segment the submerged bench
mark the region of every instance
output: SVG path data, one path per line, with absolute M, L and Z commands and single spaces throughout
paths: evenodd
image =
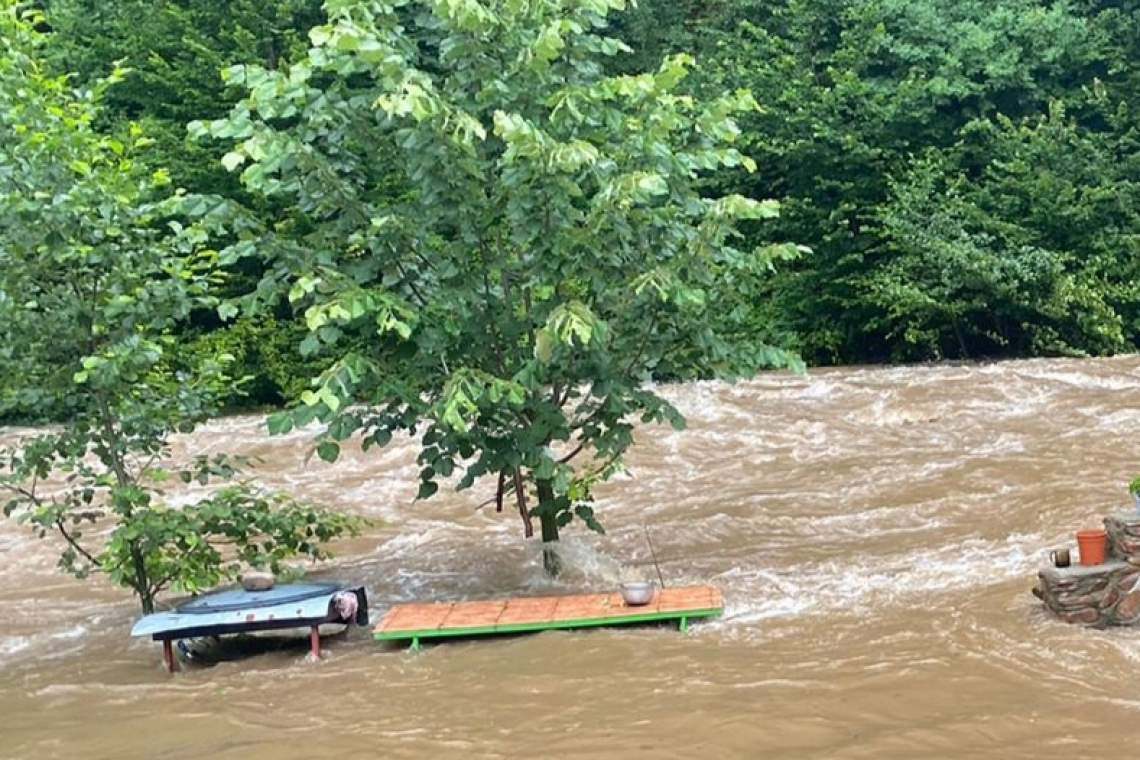
M 374 639 L 382 641 L 409 641 L 413 649 L 419 648 L 422 639 L 501 635 L 557 629 L 572 629 L 668 621 L 676 621 L 681 631 L 685 631 L 689 620 L 719 616 L 723 611 L 723 597 L 719 590 L 709 585 L 660 589 L 649 604 L 637 606 L 626 605 L 619 593 L 515 598 L 496 600 L 447 603 L 418 603 L 394 605 L 374 629 Z
M 174 640 L 309 627 L 311 653 L 317 659 L 320 655 L 320 625 L 329 623 L 366 625 L 368 621 L 367 598 L 363 587 L 351 587 L 336 583 L 297 583 L 278 585 L 262 590 L 245 590 L 239 586 L 195 597 L 173 610 L 149 614 L 138 620 L 131 631 L 132 636 L 151 636 L 153 640 L 162 642 L 164 661 L 168 670 L 173 673 L 177 668 L 173 647 Z

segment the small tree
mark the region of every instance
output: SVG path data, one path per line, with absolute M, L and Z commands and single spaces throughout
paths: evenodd
M 225 374 L 226 356 L 202 358 L 189 367 L 179 360 L 173 330 L 194 309 L 217 305 L 208 292 L 216 282 L 215 253 L 204 247 L 211 224 L 224 205 L 204 198 L 161 200 L 166 174 L 145 170 L 137 157 L 149 142 L 137 127 L 122 135 L 103 135 L 92 129 L 102 91 L 122 75 L 120 70 L 88 92 L 72 92 L 68 78 L 46 75 L 36 57 L 41 40 L 31 25 L 38 19 L 21 13 L 13 0 L 0 0 L 0 321 L 0 366 L 14 403 L 27 413 L 64 415 L 52 431 L 29 435 L 0 451 L 0 488 L 9 493 L 3 509 L 44 535 L 57 534 L 65 544 L 59 565 L 80 577 L 96 570 L 135 592 L 145 613 L 153 610 L 157 594 L 169 587 L 195 592 L 235 575 L 244 563 L 273 567 L 289 556 L 325 557 L 324 542 L 356 528 L 356 522 L 280 497 L 260 494 L 246 483 L 230 484 L 195 504 L 176 509 L 162 503 L 160 486 L 172 473 L 165 463 L 171 433 L 191 431 L 233 382 Z M 185 481 L 232 480 L 241 462 L 221 456 L 201 459 L 179 473 Z M 198 222 L 184 226 L 170 217 L 182 205 L 199 214 Z
M 366 1 L 328 0 L 329 24 L 312 29 L 309 59 L 275 71 L 249 65 L 228 70 L 228 81 L 249 91 L 227 119 L 190 125 L 193 133 L 234 142 L 223 160 L 252 191 L 271 196 L 287 210 L 260 237 L 243 240 L 228 253 L 265 255 L 271 268 L 251 304 L 283 293 L 304 312 L 310 331 L 302 351 L 333 353 L 337 361 L 302 396 L 298 409 L 269 418 L 275 434 L 318 419 L 328 425 L 319 456 L 335 461 L 340 442 L 358 435 L 366 448 L 387 443 L 400 430 L 421 437 L 419 498 L 431 497 L 440 479 L 460 471 L 459 489 L 487 474 L 497 479 L 496 508 L 513 496 L 528 538 L 537 516 L 545 543 L 576 517 L 601 532 L 592 504 L 592 487 L 618 469 L 638 420 L 683 425 L 682 415 L 644 384 L 651 378 L 728 377 L 795 362 L 791 356 L 760 343 L 747 323 L 758 284 L 776 260 L 796 253 L 787 244 L 745 251 L 732 247 L 738 221 L 775 218 L 778 204 L 738 196 L 703 198 L 698 190 L 703 173 L 725 166 L 756 167 L 731 146 L 738 132 L 732 114 L 757 107 L 747 91 L 700 103 L 677 90 L 694 60 L 685 55 L 670 57 L 655 73 L 605 77 L 599 61 L 629 49 L 605 33 L 609 16 L 624 0 L 420 0 Z M 546 569 L 557 573 L 558 557 L 547 543 Z

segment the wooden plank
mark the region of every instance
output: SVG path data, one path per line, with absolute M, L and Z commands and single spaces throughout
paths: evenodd
M 511 625 L 540 623 L 551 619 L 558 601 L 558 597 L 538 597 L 536 598 L 519 598 L 509 599 L 503 612 L 497 620 L 496 625 Z
M 605 618 L 611 616 L 617 608 L 610 604 L 609 595 L 574 595 L 564 597 L 559 600 L 551 618 L 551 622 L 566 622 L 576 620 Z M 622 608 L 628 615 L 628 610 L 623 603 Z M 641 613 L 646 610 L 636 610 Z
M 493 626 L 506 607 L 506 600 L 497 600 L 495 601 L 471 602 L 453 605 L 451 609 L 438 628 L 447 629 Z
M 611 625 L 718 616 L 723 610 L 723 597 L 718 589 L 708 586 L 661 589 L 648 605 L 628 606 L 617 593 L 536 597 L 452 603 L 420 603 L 393 606 L 374 629 L 374 637 L 380 640 L 395 640 L 505 633 Z
M 437 629 L 450 612 L 454 604 L 410 604 L 394 606 L 385 617 L 381 625 L 386 625 L 396 629 L 407 629 L 420 630 Z

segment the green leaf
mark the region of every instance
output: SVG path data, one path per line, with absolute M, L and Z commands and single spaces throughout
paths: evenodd
M 288 412 L 281 412 L 270 415 L 267 419 L 267 428 L 270 435 L 281 435 L 289 433 L 293 429 L 294 425 L 292 414 Z
M 665 178 L 659 174 L 645 174 L 637 179 L 637 186 L 639 190 L 651 195 L 663 195 L 668 194 L 669 190 L 668 184 Z
M 318 395 L 319 398 L 331 412 L 336 412 L 340 409 L 342 402 L 332 388 L 326 385 L 319 390 Z
M 232 151 L 225 154 L 221 160 L 222 165 L 224 166 L 226 170 L 232 172 L 246 161 L 246 156 L 242 153 Z
M 323 441 L 317 445 L 316 450 L 319 458 L 326 462 L 331 463 L 336 462 L 340 454 L 340 446 L 336 443 L 332 441 Z
M 534 353 L 536 358 L 541 362 L 545 364 L 550 362 L 553 356 L 554 344 L 554 340 L 549 330 L 544 329 L 537 331 L 535 337 L 535 344 Z
M 218 306 L 217 311 L 219 318 L 224 321 L 228 321 L 231 320 L 237 316 L 239 312 L 238 306 L 232 302 L 227 301 L 222 303 Z

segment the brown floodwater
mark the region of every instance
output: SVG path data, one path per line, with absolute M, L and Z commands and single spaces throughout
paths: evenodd
M 1140 467 L 1140 357 L 1103 360 L 1043 360 L 980 365 L 826 369 L 806 376 L 768 375 L 739 384 L 700 383 L 661 389 L 690 419 L 687 432 L 644 427 L 628 462 L 630 471 L 600 493 L 605 538 L 572 529 L 563 544 L 570 571 L 556 584 L 542 578 L 539 545 L 523 541 L 517 514 L 476 509 L 493 484 L 415 504 L 415 449 L 408 441 L 327 465 L 309 456 L 311 433 L 268 439 L 257 416 L 222 419 L 177 442 L 178 457 L 226 449 L 260 457 L 263 482 L 379 521 L 366 535 L 345 544 L 319 575 L 363 582 L 372 598 L 374 620 L 393 602 L 608 589 L 621 578 L 652 571 L 641 525 L 649 524 L 666 583 L 712 583 L 724 590 L 727 614 L 689 629 L 647 628 L 562 632 L 432 645 L 417 654 L 373 643 L 362 628 L 327 642 L 325 660 L 307 663 L 303 646 L 165 675 L 157 643 L 128 638 L 136 606 L 121 590 L 57 574 L 53 542 L 37 540 L 8 520 L 0 528 L 0 757 L 85 758 L 539 757 L 1042 758 L 1130 752 L 1140 720 L 1140 630 L 1084 630 L 1051 620 L 1028 591 L 1047 551 L 1127 501 L 1125 483 Z

